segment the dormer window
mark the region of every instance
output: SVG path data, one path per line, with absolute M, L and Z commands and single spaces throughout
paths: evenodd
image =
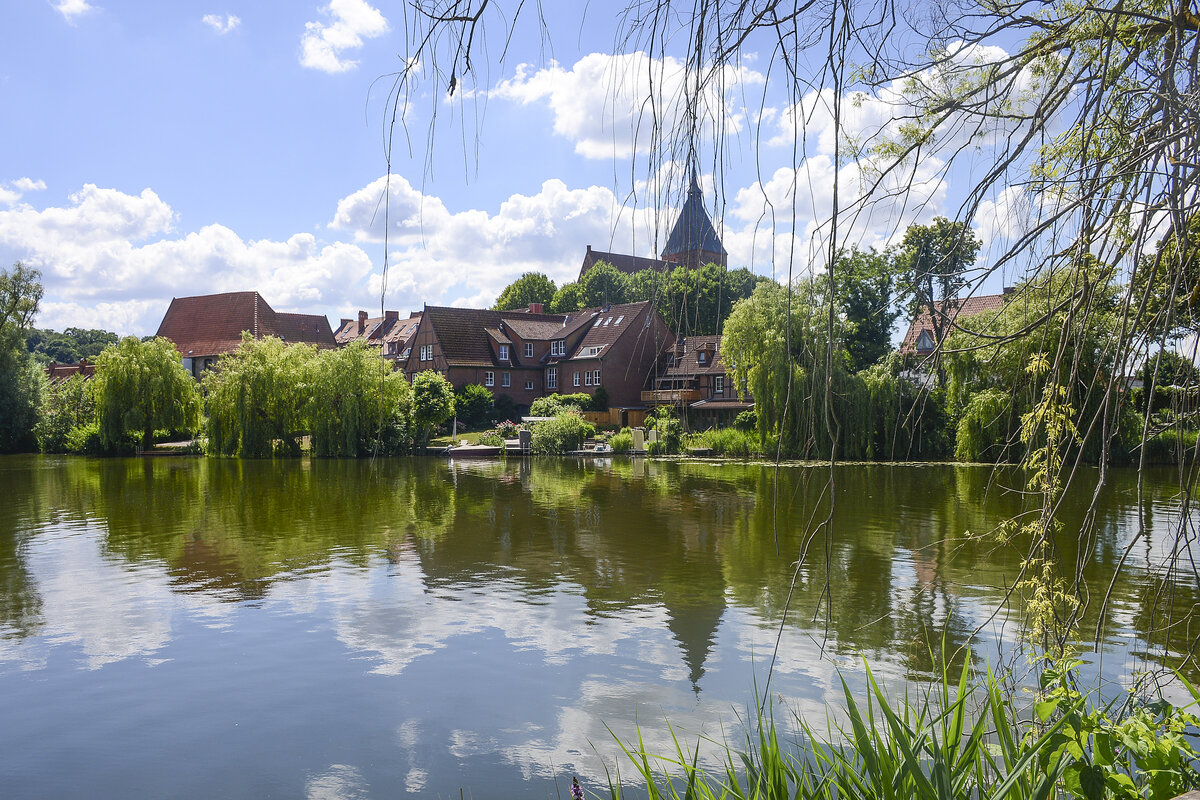
M 558 340 L 553 340 L 551 344 L 551 356 L 561 356 L 565 355 L 565 339 L 560 339 Z
M 502 361 L 508 361 L 510 357 L 509 354 L 509 345 L 501 344 L 499 347 L 499 359 Z
M 928 330 L 922 330 L 918 338 L 916 345 L 916 350 L 919 352 L 929 352 L 935 350 L 935 345 L 933 339 Z
M 705 351 L 697 351 L 697 359 L 698 363 L 702 365 L 706 363 L 707 357 Z

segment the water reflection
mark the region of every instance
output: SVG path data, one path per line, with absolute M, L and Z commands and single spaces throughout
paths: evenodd
M 1020 476 L 976 467 L 848 466 L 835 470 L 830 494 L 827 469 L 613 460 L 605 464 L 563 460 L 449 463 L 437 460 L 248 462 L 192 459 L 93 460 L 21 457 L 0 459 L 0 482 L 9 501 L 0 505 L 0 695 L 15 697 L 32 673 L 46 672 L 45 690 L 28 701 L 52 705 L 56 683 L 75 683 L 71 672 L 123 670 L 132 702 L 172 710 L 191 740 L 216 735 L 218 719 L 252 697 L 260 713 L 282 725 L 295 716 L 295 698 L 321 697 L 320 726 L 289 735 L 309 758 L 300 772 L 282 755 L 276 783 L 288 793 L 317 797 L 399 792 L 451 794 L 459 786 L 553 779 L 566 765 L 595 783 L 606 771 L 593 746 L 640 723 L 649 745 L 670 751 L 671 729 L 716 736 L 774 658 L 773 688 L 795 707 L 818 714 L 841 696 L 837 668 L 857 675 L 864 654 L 890 679 L 930 675 L 942 647 L 962 659 L 970 642 L 981 658 L 1017 632 L 1003 617 L 988 623 L 1019 568 L 1020 547 L 1004 548 L 986 533 L 1024 509 Z M 1147 475 L 1140 506 L 1134 475 L 1118 472 L 1104 491 L 1091 536 L 1062 539 L 1058 546 L 1096 597 L 1106 592 L 1117 562 L 1127 559 L 1102 620 L 1098 601 L 1087 606 L 1085 630 L 1103 629 L 1110 647 L 1106 669 L 1177 661 L 1194 647 L 1197 582 L 1189 565 L 1166 562 L 1178 539 L 1194 530 L 1167 475 Z M 1080 530 L 1096 476 L 1085 476 L 1063 507 L 1064 530 Z M 176 679 L 201 687 L 211 706 L 178 698 Z M 330 753 L 325 726 L 358 743 Z M 87 724 L 121 742 L 96 710 Z M 368 738 L 380 752 L 367 759 L 360 744 Z M 15 699 L 0 711 L 31 713 Z M 17 772 L 36 775 L 36 758 Z

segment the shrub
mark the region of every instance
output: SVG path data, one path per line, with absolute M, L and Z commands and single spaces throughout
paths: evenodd
M 757 429 L 758 419 L 757 412 L 752 408 L 740 412 L 734 419 L 733 427 L 741 431 L 753 431 Z
M 65 452 L 86 455 L 101 455 L 107 452 L 126 453 L 132 453 L 135 449 L 135 440 L 128 435 L 124 441 L 118 443 L 110 450 L 106 448 L 101 437 L 99 423 L 96 419 L 87 423 L 73 428 L 67 433 L 64 446 Z
M 469 384 L 459 388 L 455 392 L 455 412 L 460 423 L 468 429 L 477 429 L 483 427 L 488 423 L 489 417 L 494 401 L 492 392 L 482 385 L 476 384 Z
M 761 454 L 758 435 L 752 430 L 745 430 L 733 428 L 712 429 L 696 435 L 692 440 L 692 446 L 710 448 L 714 454 L 742 458 L 750 457 Z
M 579 449 L 584 439 L 594 435 L 595 427 L 586 421 L 576 412 L 568 411 L 560 414 L 552 419 L 535 424 L 533 428 L 532 449 L 535 454 L 557 454 Z
M 476 438 L 476 443 L 480 445 L 504 447 L 505 443 L 505 437 L 494 429 L 483 433 Z
M 674 414 L 671 408 L 666 406 L 660 406 L 646 421 L 647 428 L 657 430 L 658 436 L 659 452 L 666 454 L 671 454 L 680 452 L 682 445 L 682 425 L 680 421 Z M 657 454 L 648 447 L 647 450 L 652 454 Z
M 72 430 L 97 419 L 95 404 L 86 381 L 79 374 L 57 384 L 50 384 L 43 393 L 38 420 L 33 429 L 41 452 L 68 452 L 67 439 Z
M 534 400 L 530 408 L 530 416 L 539 417 L 554 417 L 562 412 L 561 396 L 556 393 Z
M 632 434 L 627 427 L 620 432 L 615 434 L 610 438 L 609 443 L 615 453 L 627 453 L 632 450 L 633 442 Z
M 494 421 L 508 422 L 512 423 L 519 419 L 515 402 L 511 396 L 507 394 L 500 394 L 495 396 L 489 417 Z
M 607 411 L 609 408 L 609 395 L 605 386 L 597 388 L 591 399 L 589 410 L 594 411 Z
M 518 425 L 510 420 L 504 420 L 497 425 L 495 430 L 502 438 L 507 439 L 517 438 L 519 429 Z

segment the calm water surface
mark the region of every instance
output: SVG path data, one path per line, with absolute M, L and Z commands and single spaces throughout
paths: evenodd
M 832 534 L 815 527 L 828 514 L 827 468 L 787 467 L 776 477 L 771 467 L 616 460 L 593 464 L 564 460 L 454 464 L 437 460 L 241 462 L 197 459 L 95 460 L 5 456 L 0 470 L 0 796 L 205 798 L 560 797 L 573 773 L 595 791 L 619 763 L 609 728 L 628 740 L 638 723 L 649 747 L 669 753 L 671 732 L 731 735 L 770 663 L 798 553 L 805 552 L 769 686 L 789 707 L 818 716 L 840 699 L 839 669 L 857 686 L 863 656 L 893 685 L 929 675 L 931 646 L 973 643 L 976 658 L 998 659 L 1014 648 L 1017 614 L 993 615 L 1016 573 L 1020 553 L 985 536 L 1001 520 L 1023 510 L 1018 477 L 975 466 L 845 466 L 835 472 Z M 1197 633 L 1192 610 L 1200 599 L 1193 565 L 1169 562 L 1175 538 L 1194 534 L 1195 521 L 1180 517 L 1178 479 L 1168 472 L 1148 475 L 1139 506 L 1135 474 L 1117 472 L 1102 494 L 1094 537 L 1062 545 L 1097 597 L 1106 592 L 1117 562 L 1130 549 L 1103 621 L 1094 601 L 1083 628 L 1103 631 L 1104 646 L 1088 668 L 1116 681 L 1146 665 L 1179 662 Z M 1078 529 L 1096 476 L 1087 474 L 1063 510 L 1066 530 Z M 1132 541 L 1140 520 L 1148 534 Z

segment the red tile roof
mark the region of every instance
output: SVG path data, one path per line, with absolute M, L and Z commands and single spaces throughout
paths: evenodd
M 250 331 L 255 338 L 278 336 L 289 343 L 301 342 L 314 343 L 321 347 L 337 346 L 326 316 L 275 312 L 256 291 L 248 291 L 178 298 L 173 298 L 156 334 L 171 340 L 182 355 L 189 357 L 214 356 L 234 351 L 240 343 L 242 331 Z
M 674 268 L 677 264 L 659 259 L 593 250 L 589 244 L 582 263 L 579 275 L 580 280 L 596 263 L 603 262 L 610 264 L 620 272 L 628 275 L 648 269 L 652 269 L 660 272 Z
M 945 315 L 947 319 L 942 326 L 946 330 L 950 329 L 950 324 L 960 316 L 966 317 L 986 312 L 999 312 L 1007 296 L 1005 293 L 995 295 L 983 295 L 957 299 L 945 313 L 943 310 L 946 301 L 938 301 L 933 305 L 939 315 Z M 918 351 L 917 344 L 923 330 L 928 332 L 930 341 L 934 342 L 934 329 L 928 309 L 923 309 L 913 321 L 899 349 L 901 353 L 929 351 Z
M 724 374 L 728 371 L 722 361 L 720 348 L 722 337 L 718 335 L 680 337 L 674 348 L 668 350 L 668 365 L 661 376 L 674 378 L 709 374 Z M 704 353 L 704 363 L 700 364 L 700 353 Z

